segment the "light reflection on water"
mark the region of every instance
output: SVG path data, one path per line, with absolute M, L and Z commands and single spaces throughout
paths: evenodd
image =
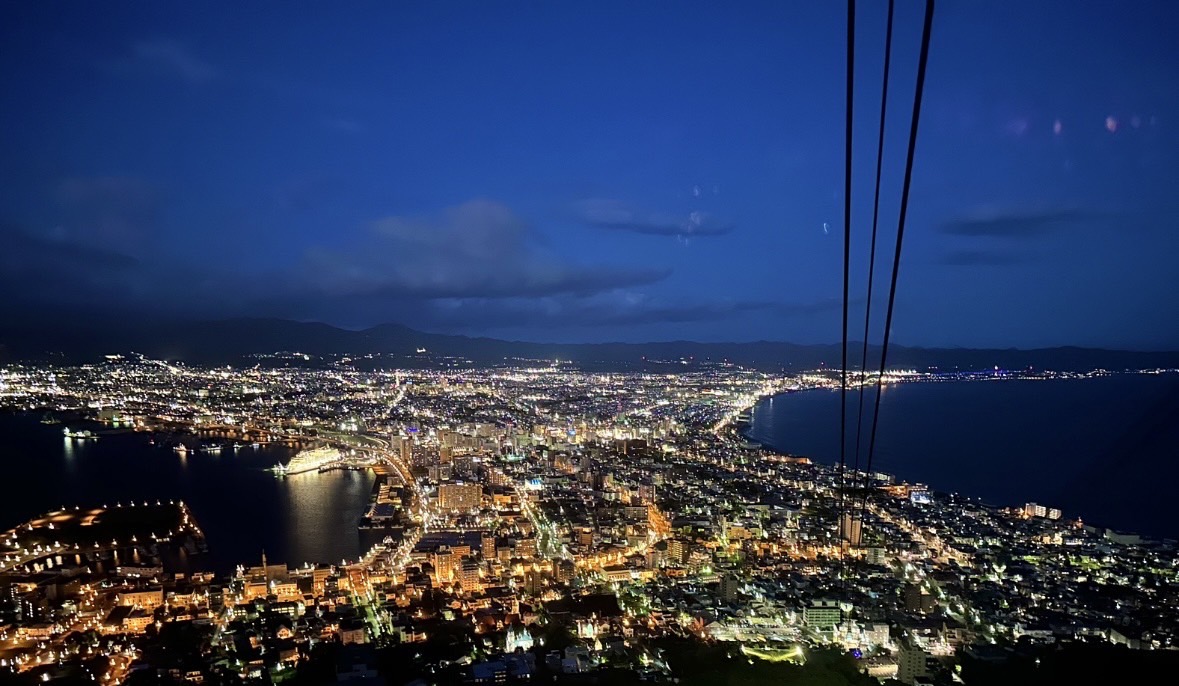
M 291 564 L 297 564 L 303 561 L 323 561 L 338 562 L 343 558 L 355 559 L 358 554 L 359 539 L 356 528 L 359 520 L 365 511 L 373 482 L 370 472 L 336 471 L 322 474 L 312 472 L 282 478 L 280 485 L 286 519 L 285 534 Z
M 76 463 L 75 465 L 76 456 L 74 440 L 67 436 L 63 436 L 62 439 L 63 442 L 62 447 L 66 467 L 71 473 L 76 471 Z
M 44 425 L 35 417 L 0 413 L 0 465 L 7 483 L 21 486 L 5 490 L 0 500 L 0 531 L 59 507 L 88 507 L 132 501 L 182 499 L 190 506 L 207 538 L 209 552 L 197 566 L 227 572 L 240 563 L 256 565 L 264 549 L 269 561 L 296 565 L 306 562 L 339 562 L 341 558 L 356 559 L 361 553 L 357 523 L 365 511 L 374 478 L 370 472 L 339 471 L 322 474 L 310 473 L 279 479 L 265 469 L 290 458 L 290 449 L 278 446 L 233 450 L 228 446 L 221 453 L 197 452 L 181 455 L 165 440 L 152 446 L 146 433 L 103 434 L 99 440 L 84 441 L 64 439 L 61 425 Z

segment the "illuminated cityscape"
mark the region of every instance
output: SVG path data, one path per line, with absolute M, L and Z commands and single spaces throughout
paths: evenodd
M 840 524 L 838 469 L 751 443 L 742 432 L 754 403 L 767 395 L 839 387 L 833 373 L 771 374 L 713 362 L 667 373 L 581 371 L 568 363 L 536 361 L 504 367 L 363 372 L 337 362 L 319 369 L 290 367 L 206 368 L 114 355 L 102 364 L 79 366 L 10 365 L 0 370 L 0 400 L 4 407 L 63 424 L 64 441 L 99 440 L 131 431 L 180 438 L 190 454 L 165 459 L 228 459 L 258 443 L 286 443 L 299 452 L 272 477 L 338 469 L 370 469 L 376 476 L 368 509 L 356 526 L 377 541 L 359 558 L 328 566 L 313 560 L 241 560 L 230 576 L 202 571 L 201 555 L 212 547 L 184 502 L 67 507 L 11 529 L 0 538 L 0 667 L 9 672 L 58 678 L 74 671 L 114 684 L 145 667 L 198 683 L 303 678 L 334 649 L 333 678 L 376 677 L 379 655 L 415 646 L 407 668 L 441 681 L 498 681 L 628 670 L 651 681 L 675 679 L 671 657 L 685 641 L 703 641 L 770 664 L 797 665 L 854 650 L 864 676 L 913 682 L 960 670 L 973 659 L 994 660 L 999 646 L 1090 639 L 1142 649 L 1179 647 L 1179 547 L 1085 524 L 1052 507 L 1030 503 L 997 507 L 880 473 L 860 474 L 870 486 L 861 515 Z M 1006 372 L 967 376 L 977 382 L 1089 376 Z M 896 372 L 886 384 L 945 382 L 963 375 Z
M 1179 268 L 1179 2 L 1106 1 L 444 0 L 342 3 L 17 0 L 0 4 L 0 653 L 0 686 L 449 686 L 453 684 L 591 686 L 1064 686 L 1162 684 L 1179 672 Z

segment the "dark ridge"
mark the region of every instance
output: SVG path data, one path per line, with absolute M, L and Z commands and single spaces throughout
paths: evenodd
M 137 352 L 153 358 L 204 364 L 243 364 L 252 354 L 291 351 L 315 356 L 384 354 L 390 366 L 414 356 L 419 348 L 427 349 L 429 358 L 458 357 L 477 363 L 501 362 L 506 358 L 559 359 L 573 362 L 626 365 L 665 360 L 727 361 L 761 369 L 810 369 L 839 366 L 841 347 L 837 344 L 804 345 L 770 341 L 731 343 L 705 343 L 686 341 L 634 343 L 562 344 L 525 342 L 421 332 L 399 324 L 383 324 L 356 332 L 321 323 L 267 318 L 246 318 L 200 321 L 166 319 L 138 320 L 81 315 L 25 323 L 12 319 L 0 323 L 0 362 L 28 361 L 93 362 L 107 354 Z M 890 346 L 888 367 L 896 369 L 982 370 L 986 369 L 1080 371 L 1102 368 L 1110 369 L 1179 368 L 1179 352 L 1151 352 L 1062 347 L 1023 350 L 1002 349 L 931 348 Z M 869 346 L 869 356 L 879 358 L 879 346 Z

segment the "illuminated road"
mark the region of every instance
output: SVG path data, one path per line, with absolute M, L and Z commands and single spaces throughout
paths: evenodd
M 525 490 L 516 484 L 515 489 L 520 502 L 522 511 L 532 524 L 538 535 L 540 542 L 539 551 L 544 558 L 553 558 L 572 559 L 572 555 L 564 544 L 558 545 L 559 540 L 554 525 L 550 522 L 534 507 L 531 499 Z

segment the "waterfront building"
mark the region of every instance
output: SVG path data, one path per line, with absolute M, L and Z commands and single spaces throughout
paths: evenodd
M 117 604 L 121 606 L 128 606 L 151 610 L 163 604 L 163 591 L 160 587 L 155 589 L 135 591 L 120 592 L 117 596 Z

